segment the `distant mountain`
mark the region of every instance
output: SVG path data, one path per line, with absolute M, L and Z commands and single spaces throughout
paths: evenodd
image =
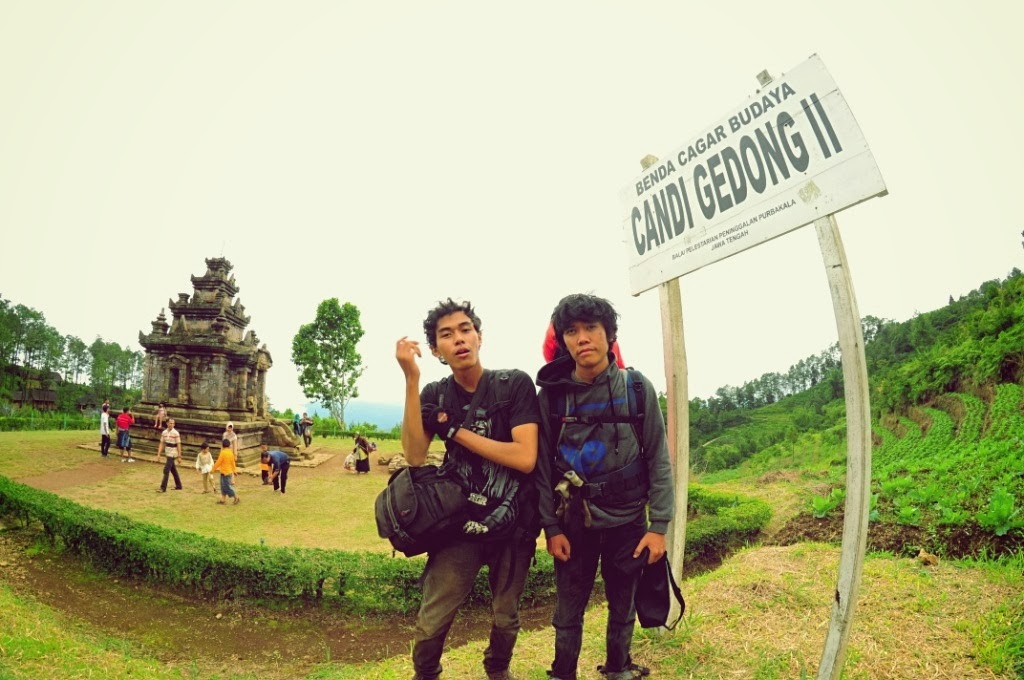
M 366 422 L 376 425 L 381 431 L 387 431 L 401 423 L 404 407 L 400 404 L 392 404 L 368 402 L 353 400 L 347 406 L 345 410 L 345 420 L 350 423 L 362 423 Z M 305 409 L 307 413 L 314 414 L 324 417 L 330 417 L 330 412 L 315 402 L 306 404 Z

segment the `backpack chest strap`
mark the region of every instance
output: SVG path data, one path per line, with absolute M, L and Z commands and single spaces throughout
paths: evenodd
M 634 424 L 638 422 L 638 418 L 633 416 L 623 415 L 574 416 L 568 415 L 552 414 L 555 420 L 563 425 L 568 424 L 584 424 L 589 425 L 593 424 L 614 423 L 625 423 Z
M 631 463 L 617 470 L 595 477 L 589 482 L 584 483 L 580 488 L 580 492 L 583 498 L 589 500 L 598 500 L 619 501 L 630 500 L 646 492 L 648 486 L 645 461 L 641 458 L 637 458 Z M 640 494 L 635 493 L 639 490 Z

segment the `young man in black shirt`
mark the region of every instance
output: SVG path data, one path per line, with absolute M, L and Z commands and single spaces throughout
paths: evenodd
M 508 669 L 520 626 L 519 604 L 538 536 L 536 485 L 530 476 L 536 464 L 539 412 L 535 388 L 529 376 L 520 370 L 485 371 L 480 361 L 481 323 L 469 302 L 455 303 L 450 297 L 429 312 L 423 326 L 431 353 L 451 368 L 452 375 L 420 388 L 419 343 L 404 337 L 396 343 L 396 358 L 405 376 L 405 405 L 401 439 L 407 461 L 415 467 L 425 463 L 430 442 L 435 434 L 445 443 L 446 457 L 442 470 L 460 483 L 470 501 L 470 517 L 454 540 L 429 552 L 423 576 L 423 600 L 417 618 L 412 657 L 416 680 L 432 680 L 442 674 L 440 661 L 446 636 L 459 607 L 471 591 L 476 575 L 485 563 L 489 568 L 493 623 L 483 663 L 488 680 L 509 679 Z

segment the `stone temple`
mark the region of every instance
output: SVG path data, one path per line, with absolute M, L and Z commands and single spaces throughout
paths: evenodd
M 183 443 L 183 459 L 194 459 L 203 441 L 209 441 L 215 457 L 227 422 L 231 421 L 238 436 L 239 463 L 244 467 L 259 466 L 259 445 L 264 442 L 295 457 L 300 455 L 298 438 L 293 435 L 290 422 L 269 417 L 265 391 L 267 371 L 274 365 L 265 343 L 261 345 L 254 331 L 246 329 L 250 320 L 237 296 L 238 290 L 230 262 L 223 258 L 208 258 L 206 273 L 202 277 L 191 276 L 193 294 L 180 293 L 177 300 L 167 301 L 173 318 L 169 324 L 163 309 L 152 323 L 151 333 L 139 333 L 139 341 L 145 351 L 141 403 L 133 409 L 137 423 L 132 429 L 133 448 L 141 452 L 155 453 L 160 433 L 153 427 L 155 415 L 160 403 L 164 404 L 169 417 L 174 418 Z

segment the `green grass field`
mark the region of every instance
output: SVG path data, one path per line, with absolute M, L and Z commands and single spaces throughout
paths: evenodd
M 219 492 L 203 495 L 200 475 L 186 463 L 178 468 L 185 488 L 182 492 L 155 493 L 162 475 L 162 466 L 140 459 L 134 464 L 119 463 L 114 452 L 108 460 L 100 459 L 98 452 L 77 447 L 80 443 L 93 443 L 80 432 L 0 432 L 0 474 L 21 482 L 43 474 L 98 465 L 110 466 L 112 476 L 92 483 L 76 484 L 73 476 L 57 493 L 81 503 L 120 513 L 137 520 L 231 541 L 278 546 L 297 546 L 366 551 L 390 552 L 390 545 L 377 536 L 373 515 L 373 500 L 387 482 L 386 469 L 374 460 L 370 475 L 347 474 L 339 464 L 351 448 L 349 439 L 316 438 L 313 450 L 336 453 L 336 459 L 323 468 L 291 467 L 288 492 L 284 498 L 260 483 L 259 475 L 242 473 L 235 483 L 242 502 L 237 508 L 216 505 Z M 399 441 L 380 441 L 378 455 L 387 457 L 401 450 Z
M 867 558 L 844 677 L 851 679 L 900 678 L 1020 678 L 1024 672 L 1024 558 L 996 561 L 948 561 L 926 568 L 914 560 L 879 554 Z M 750 547 L 732 556 L 717 570 L 684 582 L 688 616 L 675 632 L 661 634 L 638 631 L 633 656 L 661 677 L 786 679 L 815 676 L 828 623 L 831 598 L 838 567 L 839 548 L 818 544 L 800 544 L 786 547 Z M 217 506 L 210 495 L 199 494 L 199 477 L 186 467 L 185 492 L 157 494 L 161 468 L 151 463 L 122 464 L 108 460 L 118 474 L 56 491 L 79 502 L 118 511 L 137 519 L 239 542 L 383 551 L 390 547 L 375 535 L 371 501 L 387 479 L 377 465 L 369 476 L 348 475 L 337 464 L 313 470 L 294 468 L 288 496 L 276 496 L 249 475 L 240 480 L 241 506 Z M 323 658 L 264 668 L 193 660 L 168 662 L 135 641 L 116 638 L 116 631 L 97 631 L 14 590 L 0 574 L 0 678 L 303 678 L 328 680 L 409 678 L 412 673 L 407 653 L 373 664 L 339 664 Z M 26 433 L 0 433 L 0 474 L 26 482 L 52 472 L 73 476 L 97 466 L 98 453 L 77 448 L 83 433 Z M 768 478 L 760 471 L 733 471 L 704 486 L 769 499 L 781 516 L 791 515 L 803 508 L 822 480 L 819 473 L 793 471 Z M 512 668 L 518 679 L 542 680 L 551 659 L 553 636 L 549 628 L 522 634 Z M 581 678 L 598 678 L 593 668 L 602 661 L 605 608 L 596 605 L 587 613 Z M 450 650 L 445 656 L 446 678 L 481 678 L 480 661 L 485 639 Z M 344 454 L 351 448 L 346 440 L 318 439 L 316 444 Z M 398 442 L 381 442 L 383 456 L 398 449 Z

